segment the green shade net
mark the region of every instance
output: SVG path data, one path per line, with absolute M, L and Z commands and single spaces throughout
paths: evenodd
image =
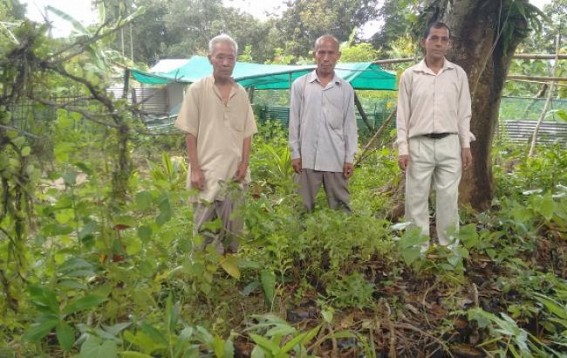
M 313 70 L 316 65 L 305 65 L 301 66 L 289 65 L 279 65 L 259 64 L 243 62 L 237 62 L 233 74 L 233 79 L 244 87 L 260 90 L 275 89 L 289 89 L 295 79 Z M 351 83 L 354 89 L 361 90 L 397 90 L 396 74 L 384 70 L 379 66 L 370 62 L 357 62 L 355 63 L 338 63 L 335 68 L 337 75 Z M 199 56 L 193 56 L 186 64 L 166 72 L 149 73 L 134 69 L 130 69 L 132 76 L 140 83 L 151 85 L 165 85 L 173 82 L 192 83 L 202 78 L 212 74 L 212 67 L 207 57 Z

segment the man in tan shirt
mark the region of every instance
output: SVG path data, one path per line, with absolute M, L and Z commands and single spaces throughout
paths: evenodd
M 228 35 L 220 35 L 210 40 L 208 57 L 213 67 L 213 75 L 202 79 L 192 84 L 188 89 L 174 126 L 186 133 L 186 142 L 190 167 L 188 178 L 188 186 L 198 192 L 192 199 L 194 211 L 193 216 L 195 231 L 205 235 L 205 245 L 213 243 L 219 253 L 236 252 L 238 245 L 238 237 L 243 227 L 243 219 L 237 215 L 233 215 L 233 211 L 242 203 L 244 186 L 249 182 L 249 157 L 252 137 L 257 131 L 253 113 L 246 91 L 231 78 L 236 61 L 237 43 Z M 204 224 L 218 218 L 222 223 L 222 229 L 216 234 L 203 229 Z
M 443 247 L 457 242 L 454 237 L 459 225 L 458 206 L 458 189 L 463 169 L 467 169 L 473 162 L 469 142 L 475 138 L 470 132 L 471 104 L 467 75 L 461 67 L 448 61 L 445 56 L 450 44 L 450 31 L 446 24 L 438 22 L 428 28 L 421 42 L 425 52 L 425 57 L 420 63 L 405 70 L 401 77 L 399 87 L 397 117 L 397 144 L 399 152 L 398 164 L 406 176 L 405 207 L 406 219 L 422 230 L 423 235 L 429 236 L 429 213 L 428 200 L 432 183 L 436 194 L 436 229 L 439 242 Z M 427 250 L 428 243 L 423 248 Z

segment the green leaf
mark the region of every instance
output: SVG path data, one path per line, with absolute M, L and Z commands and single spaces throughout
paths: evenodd
M 554 202 L 551 194 L 549 193 L 536 200 L 537 204 L 535 209 L 549 222 L 553 217 L 554 209 Z
M 156 223 L 160 226 L 164 224 L 170 220 L 172 216 L 172 211 L 169 199 L 167 196 L 164 196 L 160 202 L 159 205 L 159 209 L 160 211 L 156 219 Z
M 286 353 L 290 351 L 296 346 L 300 344 L 303 345 L 308 342 L 319 332 L 320 326 L 318 326 L 313 329 L 307 332 L 302 333 L 292 339 L 285 344 L 281 349 L 281 353 Z
M 72 348 L 75 341 L 75 330 L 69 325 L 65 322 L 60 322 L 56 328 L 56 332 L 57 338 L 61 346 L 65 351 L 69 351 Z
M 145 243 L 147 243 L 152 237 L 153 232 L 151 227 L 150 227 L 146 225 L 142 225 L 144 226 L 140 226 L 137 230 L 137 234 L 140 239 Z
M 55 292 L 45 287 L 35 285 L 31 285 L 29 289 L 32 302 L 40 312 L 49 313 L 56 315 L 58 315 L 59 311 L 59 302 Z
M 81 311 L 90 309 L 97 306 L 106 300 L 106 297 L 99 296 L 95 295 L 88 295 L 72 301 L 67 305 L 63 309 L 62 313 L 66 315 Z
M 23 339 L 28 341 L 34 343 L 38 342 L 54 329 L 59 323 L 59 319 L 56 317 L 52 317 L 37 324 L 33 324 L 23 335 Z
M 240 279 L 240 270 L 238 267 L 238 262 L 236 257 L 232 255 L 229 255 L 222 257 L 220 261 L 220 265 L 224 270 L 226 272 L 231 276 L 236 279 Z
M 263 337 L 256 334 L 251 333 L 249 336 L 255 343 L 263 349 L 265 350 L 272 355 L 274 355 L 278 354 L 280 350 L 279 346 L 275 344 L 271 341 Z
M 142 353 L 133 351 L 123 351 L 125 352 L 120 352 L 120 356 L 126 358 L 152 358 L 152 356 L 147 354 Z
M 262 270 L 260 273 L 260 279 L 262 286 L 264 294 L 265 301 L 268 306 L 271 306 L 275 297 L 276 278 L 274 272 L 270 270 Z
M 69 259 L 59 266 L 57 270 L 58 275 L 65 277 L 89 277 L 95 275 L 95 270 L 93 265 L 89 262 L 81 258 L 77 257 L 74 257 Z
M 117 345 L 114 341 L 108 340 L 103 340 L 97 337 L 93 336 L 89 336 L 82 345 L 80 351 L 79 358 L 111 358 L 118 357 L 118 352 Z
M 153 206 L 153 202 L 152 195 L 150 192 L 146 191 L 142 191 L 142 192 L 137 193 L 135 198 L 136 208 L 140 210 L 144 210 L 151 209 Z
M 233 358 L 235 354 L 233 341 L 231 339 L 227 339 L 224 345 L 224 356 L 221 358 Z

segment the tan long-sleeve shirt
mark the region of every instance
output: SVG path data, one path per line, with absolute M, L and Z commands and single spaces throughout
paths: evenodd
M 471 101 L 467 75 L 461 67 L 445 59 L 443 68 L 436 74 L 428 68 L 424 60 L 419 63 L 405 70 L 402 75 L 400 81 L 398 95 L 397 122 L 397 144 L 400 155 L 408 155 L 408 140 L 413 137 L 434 133 L 453 133 L 458 134 L 462 148 L 469 148 L 471 141 L 475 139 L 470 131 Z

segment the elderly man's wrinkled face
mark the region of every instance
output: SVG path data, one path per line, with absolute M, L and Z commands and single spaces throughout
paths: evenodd
M 213 75 L 216 80 L 227 80 L 231 78 L 233 70 L 235 65 L 236 59 L 236 52 L 234 48 L 231 43 L 227 42 L 219 42 L 214 45 L 212 53 L 209 54 L 208 57 L 213 67 Z

